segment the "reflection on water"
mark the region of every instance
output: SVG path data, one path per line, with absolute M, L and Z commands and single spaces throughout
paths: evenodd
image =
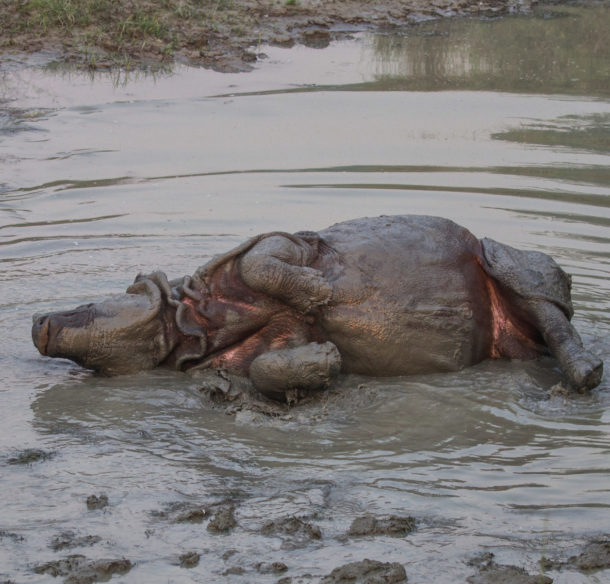
M 610 96 L 610 44 L 608 38 L 610 15 L 607 4 L 603 3 L 583 12 L 581 8 L 566 6 L 542 6 L 534 9 L 534 18 L 512 17 L 499 20 L 450 20 L 423 24 L 403 36 L 375 36 L 374 48 L 378 61 L 378 79 L 386 88 L 431 91 L 449 89 L 471 89 L 518 92 L 580 94 Z
M 365 36 L 324 49 L 268 49 L 269 60 L 252 74 L 237 76 L 180 68 L 174 77 L 140 78 L 117 84 L 116 79 L 22 70 L 5 75 L 0 110 L 0 345 L 3 426 L 0 435 L 0 486 L 5 497 L 0 518 L 0 581 L 56 582 L 32 572 L 35 565 L 77 553 L 92 558 L 127 558 L 136 564 L 122 582 L 277 582 L 281 576 L 314 583 L 341 564 L 366 558 L 402 562 L 411 582 L 462 583 L 475 572 L 468 559 L 491 550 L 499 563 L 514 564 L 538 574 L 541 555 L 562 560 L 579 552 L 583 542 L 607 534 L 610 385 L 608 375 L 593 394 L 565 397 L 556 388 L 560 373 L 551 358 L 529 363 L 494 361 L 454 374 L 381 380 L 348 377 L 319 404 L 299 407 L 284 417 L 270 419 L 247 410 L 230 417 L 201 397 L 196 379 L 160 371 L 109 380 L 95 376 L 67 362 L 39 357 L 30 340 L 31 313 L 71 306 L 124 290 L 138 272 L 159 268 L 180 277 L 258 231 L 317 229 L 356 216 L 404 213 L 443 214 L 481 235 L 552 254 L 573 276 L 574 320 L 588 347 L 610 364 L 610 179 L 608 159 L 607 43 L 599 41 L 607 28 L 607 7 L 598 4 L 585 11 L 561 6 L 567 16 L 549 18 L 451 21 L 419 25 L 402 36 Z M 352 520 L 365 513 L 413 515 L 418 529 L 406 538 L 346 536 Z M 208 532 L 206 518 L 198 523 L 173 521 L 166 511 L 180 505 L 208 506 L 234 504 L 237 527 L 223 537 Z M 264 522 L 294 516 L 320 527 L 321 540 L 262 532 Z M 549 571 L 556 584 L 582 584 L 597 580 L 571 569 Z M 55 552 L 49 544 L 67 530 L 92 543 Z M 27 447 L 54 454 L 21 466 L 7 462 Z M 190 550 L 202 555 L 197 568 L 181 569 L 179 557 Z M 86 497 L 105 494 L 110 504 L 102 510 L 87 510 Z M 286 564 L 282 576 L 260 570 L 260 562 Z M 609 576 L 604 570 L 592 576 L 601 582 Z
M 526 144 L 561 147 L 572 149 L 581 149 L 604 153 L 610 153 L 610 114 L 593 114 L 586 116 L 564 116 L 558 119 L 532 124 L 527 127 L 495 134 L 494 138 L 513 141 Z

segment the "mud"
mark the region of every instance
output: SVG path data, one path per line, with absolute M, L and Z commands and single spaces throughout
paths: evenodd
M 91 495 L 86 498 L 86 503 L 88 510 L 97 510 L 102 509 L 108 506 L 109 502 L 107 495 L 103 494 L 99 495 Z
M 468 584 L 552 584 L 553 579 L 547 576 L 541 575 L 530 575 L 524 569 L 513 566 L 494 565 L 484 569 L 477 575 L 467 578 Z
M 265 574 L 280 574 L 288 570 L 288 567 L 282 562 L 277 562 L 267 563 L 265 562 L 259 563 L 255 565 L 255 568 L 258 573 Z
M 298 44 L 324 49 L 333 39 L 366 30 L 389 30 L 432 19 L 460 16 L 491 16 L 519 12 L 529 12 L 537 0 L 434 0 L 386 0 L 380 4 L 357 0 L 337 0 L 333 2 L 320 2 L 316 0 L 299 0 L 293 3 L 268 0 L 239 0 L 235 2 L 210 2 L 208 6 L 190 7 L 191 15 L 184 14 L 179 17 L 170 11 L 153 15 L 167 32 L 142 38 L 141 33 L 132 39 L 116 38 L 116 31 L 107 28 L 107 23 L 91 23 L 88 31 L 72 24 L 67 30 L 60 25 L 47 25 L 42 35 L 35 26 L 29 29 L 19 25 L 23 17 L 17 10 L 6 7 L 0 17 L 7 21 L 9 33 L 0 43 L 0 60 L 9 61 L 17 59 L 19 53 L 46 52 L 52 60 L 67 62 L 91 69 L 101 69 L 126 63 L 132 66 L 155 68 L 176 62 L 198 65 L 225 72 L 251 71 L 256 61 L 266 58 L 260 49 L 261 45 L 291 46 Z M 130 21 L 135 9 L 118 5 L 115 19 Z M 147 2 L 140 0 L 138 8 L 149 9 Z
M 56 577 L 64 577 L 65 584 L 89 584 L 100 581 L 106 581 L 116 574 L 125 574 L 130 571 L 133 565 L 129 560 L 124 559 L 114 560 L 110 559 L 90 560 L 81 555 L 72 555 L 63 559 L 46 563 L 38 566 L 34 570 L 36 574 L 46 574 Z
M 226 534 L 233 530 L 237 525 L 235 517 L 235 509 L 236 505 L 234 501 L 223 500 L 218 502 L 205 505 L 185 502 L 178 502 L 169 504 L 165 509 L 158 511 L 152 511 L 151 516 L 171 523 L 180 524 L 189 523 L 194 524 L 203 523 L 204 519 L 209 519 L 207 526 L 207 530 L 213 534 Z
M 610 569 L 610 536 L 589 542 L 580 553 L 572 556 L 565 560 L 555 560 L 547 558 L 543 558 L 543 564 L 546 569 L 553 570 L 578 570 L 584 573 L 593 573 L 602 570 Z
M 49 452 L 39 449 L 26 449 L 11 457 L 7 461 L 8 464 L 15 465 L 26 465 L 38 462 L 43 462 L 53 457 L 56 454 L 53 452 Z
M 351 407 L 364 407 L 374 401 L 377 394 L 376 390 L 360 380 L 366 379 L 352 375 L 340 377 L 329 390 L 311 392 L 301 391 L 293 396 L 290 404 L 277 402 L 267 398 L 255 390 L 249 379 L 229 374 L 223 371 L 206 371 L 196 373 L 200 396 L 210 405 L 223 411 L 228 415 L 235 416 L 237 421 L 248 424 L 267 423 L 274 418 L 280 423 L 309 420 L 310 424 L 327 417 L 329 411 L 333 409 L 342 410 L 348 401 Z M 354 385 L 359 391 L 354 395 Z
M 508 565 L 500 565 L 495 562 L 493 553 L 485 553 L 472 559 L 468 564 L 478 568 L 478 573 L 467 578 L 468 584 L 552 584 L 553 579 L 542 574 L 531 575 L 522 568 Z
M 4 539 L 11 540 L 11 541 L 16 543 L 25 541 L 25 538 L 22 536 L 13 532 L 6 531 L 4 530 L 0 530 L 0 541 Z
M 200 554 L 194 551 L 190 551 L 192 552 L 187 552 L 179 556 L 179 563 L 180 567 L 188 569 L 196 567 L 200 561 Z
M 321 584 L 393 584 L 407 581 L 407 575 L 403 566 L 398 563 L 385 563 L 374 560 L 365 559 L 361 561 L 349 563 L 335 569 L 321 580 Z
M 233 528 L 237 526 L 237 523 L 234 516 L 235 507 L 231 504 L 221 505 L 210 521 L 207 526 L 208 531 L 215 534 L 225 534 L 230 532 Z
M 209 517 L 210 513 L 206 508 L 200 505 L 182 502 L 178 502 L 174 503 L 171 503 L 165 510 L 152 512 L 152 516 L 167 520 L 173 523 L 202 523 L 205 518 Z
M 224 576 L 239 575 L 243 575 L 246 571 L 245 569 L 239 566 L 235 566 L 233 567 L 227 568 L 223 573 Z
M 572 566 L 584 572 L 591 572 L 610 568 L 610 539 L 605 540 L 590 542 L 585 548 L 583 552 L 578 555 L 571 557 L 567 562 L 566 566 Z
M 350 536 L 366 536 L 385 535 L 393 537 L 404 537 L 413 531 L 416 526 L 416 520 L 412 517 L 403 517 L 392 515 L 386 518 L 377 518 L 371 515 L 365 515 L 354 520 L 351 525 L 348 534 Z
M 78 536 L 74 531 L 66 531 L 58 535 L 52 539 L 49 545 L 50 548 L 55 551 L 60 551 L 66 549 L 71 549 L 77 547 L 85 547 L 94 545 L 101 541 L 101 537 L 92 535 L 82 536 Z
M 271 520 L 264 523 L 261 529 L 261 534 L 267 536 L 278 537 L 282 539 L 282 549 L 294 549 L 306 546 L 310 541 L 322 540 L 322 532 L 318 526 L 294 516 L 290 516 L 275 520 Z

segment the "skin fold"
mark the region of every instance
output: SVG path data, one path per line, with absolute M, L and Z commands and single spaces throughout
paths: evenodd
M 208 262 L 192 275 L 170 282 L 162 271 L 139 276 L 125 294 L 67 311 L 34 316 L 32 339 L 43 356 L 69 358 L 82 366 L 111 376 L 164 366 L 178 370 L 222 369 L 237 375 L 249 376 L 257 390 L 280 401 L 292 390 L 322 390 L 341 372 L 377 376 L 395 376 L 459 370 L 488 358 L 532 359 L 548 353 L 556 358 L 568 384 L 577 389 L 589 389 L 601 383 L 603 362 L 586 350 L 571 323 L 570 277 L 545 253 L 518 250 L 489 239 L 479 240 L 467 230 L 446 219 L 423 216 L 394 216 L 358 219 L 340 223 L 319 232 L 265 233 Z

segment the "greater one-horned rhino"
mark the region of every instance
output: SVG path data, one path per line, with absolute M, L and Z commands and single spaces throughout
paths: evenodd
M 570 279 L 551 257 L 539 252 L 518 250 L 489 239 L 479 240 L 467 230 L 446 219 L 424 216 L 394 216 L 358 219 L 341 223 L 319 232 L 261 234 L 199 268 L 193 276 L 171 281 L 161 272 L 138 276 L 125 294 L 69 311 L 34 316 L 33 341 L 43 355 L 68 358 L 83 366 L 112 376 L 162 366 L 180 370 L 214 368 L 249 377 L 257 389 L 271 398 L 283 399 L 288 389 L 325 389 L 339 372 L 379 376 L 394 376 L 457 370 L 492 357 L 527 359 L 550 353 L 556 358 L 568 383 L 578 389 L 595 387 L 601 381 L 603 362 L 586 349 L 570 322 L 573 312 L 570 296 Z

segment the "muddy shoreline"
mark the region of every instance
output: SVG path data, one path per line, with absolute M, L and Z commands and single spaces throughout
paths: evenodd
M 137 3 L 115 2 L 105 12 L 98 6 L 95 13 L 82 15 L 75 13 L 43 13 L 30 6 L 36 3 L 5 3 L 0 6 L 0 18 L 5 24 L 5 31 L 0 40 L 0 63 L 19 61 L 28 55 L 43 54 L 43 60 L 70 63 L 85 69 L 104 69 L 113 67 L 150 68 L 170 67 L 173 63 L 185 63 L 225 72 L 250 71 L 255 62 L 265 57 L 260 49 L 263 45 L 291 46 L 298 44 L 321 48 L 327 46 L 333 39 L 368 30 L 391 30 L 434 19 L 465 16 L 492 17 L 508 14 L 529 13 L 537 0 L 387 0 L 380 4 L 356 0 L 253 0 L 182 2 L 180 8 L 162 7 L 153 2 L 143 0 Z
M 234 496 L 214 501 L 185 502 L 177 501 L 164 508 L 150 511 L 151 524 L 146 537 L 156 539 L 161 532 L 181 524 L 206 524 L 207 531 L 218 538 L 233 532 L 241 532 L 246 535 L 255 532 L 272 542 L 281 542 L 277 551 L 277 561 L 264 562 L 241 558 L 235 549 L 230 549 L 221 554 L 225 569 L 221 576 L 268 575 L 277 578 L 277 584 L 295 584 L 299 582 L 319 582 L 323 584 L 373 584 L 377 582 L 408 582 L 410 562 L 387 562 L 370 558 L 338 565 L 327 575 L 303 573 L 289 559 L 292 552 L 312 546 L 324 546 L 329 537 L 317 524 L 326 518 L 328 510 L 305 516 L 290 515 L 259 521 L 257 527 L 241 523 L 241 507 L 248 504 L 247 497 Z M 567 550 L 550 550 L 541 556 L 538 571 L 527 570 L 523 567 L 498 563 L 493 552 L 482 550 L 477 556 L 462 559 L 472 573 L 465 581 L 471 584 L 552 584 L 556 576 L 566 573 L 592 575 L 610 568 L 610 539 L 606 536 L 573 546 L 573 555 Z M 138 561 L 124 557 L 96 559 L 89 558 L 105 542 L 101 536 L 70 529 L 60 532 L 48 543 L 48 547 L 58 554 L 57 559 L 32 564 L 34 574 L 46 574 L 60 578 L 68 584 L 88 584 L 108 580 L 115 574 L 125 575 L 138 565 Z M 355 518 L 345 533 L 334 537 L 344 541 L 358 539 L 371 542 L 376 538 L 394 538 L 407 541 L 421 528 L 425 530 L 433 518 L 391 515 L 382 516 L 367 514 Z M 210 550 L 199 548 L 195 544 L 177 557 L 167 557 L 168 562 L 187 570 L 198 567 Z M 25 536 L 0 530 L 0 539 L 10 539 L 17 545 L 26 541 Z

